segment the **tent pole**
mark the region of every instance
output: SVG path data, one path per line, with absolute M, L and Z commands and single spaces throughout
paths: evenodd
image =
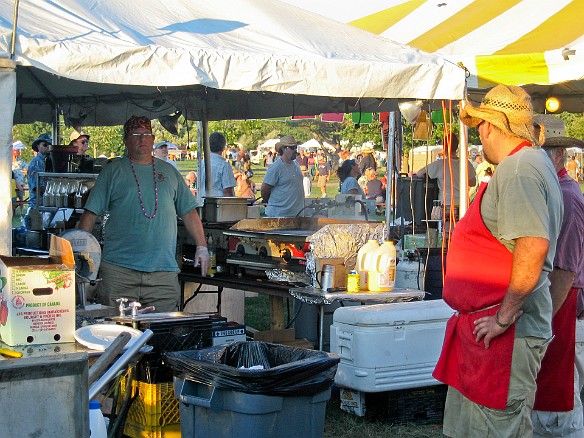
M 459 200 L 459 220 L 463 217 L 467 210 L 468 201 L 469 197 L 468 190 L 462 188 L 467 188 L 468 174 L 467 162 L 468 160 L 468 127 L 461 122 L 460 115 L 458 116 L 459 132 L 459 155 L 460 177 L 460 186 L 461 190 L 459 192 L 460 197 Z M 462 107 L 462 101 L 461 103 L 461 109 Z
M 12 35 L 11 40 L 10 55 L 10 59 L 14 59 L 16 39 L 18 15 L 19 5 L 19 0 L 15 0 L 14 4 L 13 19 Z
M 389 241 L 390 233 L 392 197 L 393 190 L 392 189 L 394 177 L 393 166 L 395 146 L 396 136 L 396 121 L 398 113 L 396 110 L 389 113 L 389 121 L 388 119 L 389 130 L 388 134 L 386 175 L 387 182 L 386 185 L 385 220 L 386 224 L 385 229 L 384 241 Z

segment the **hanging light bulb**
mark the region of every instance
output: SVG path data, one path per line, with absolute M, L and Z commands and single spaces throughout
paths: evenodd
M 551 97 L 547 98 L 545 103 L 545 107 L 548 112 L 554 113 L 558 111 L 560 107 L 560 101 L 555 97 Z
M 412 124 L 415 124 L 420 113 L 423 103 L 420 99 L 415 101 L 408 101 L 399 103 L 398 105 L 401 113 L 408 122 Z

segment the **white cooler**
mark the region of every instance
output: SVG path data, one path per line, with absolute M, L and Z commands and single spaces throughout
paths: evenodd
M 440 300 L 420 301 L 338 308 L 334 313 L 331 329 L 331 352 L 341 357 L 334 382 L 339 386 L 368 393 L 388 391 L 437 385 L 440 383 L 431 376 L 440 354 L 447 320 L 455 313 L 444 301 Z

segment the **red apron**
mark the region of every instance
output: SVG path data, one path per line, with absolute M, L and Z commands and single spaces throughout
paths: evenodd
M 485 349 L 484 341 L 476 342 L 476 337 L 473 333 L 475 320 L 484 316 L 492 316 L 497 312 L 510 283 L 513 257 L 511 252 L 496 239 L 485 226 L 480 213 L 480 206 L 487 184 L 482 183 L 475 199 L 464 216 L 457 224 L 447 255 L 447 270 L 443 290 L 443 299 L 458 313 L 448 320 L 442 352 L 433 374 L 436 379 L 455 388 L 471 401 L 490 408 L 502 410 L 506 409 L 511 369 L 511 363 L 514 341 L 515 325 L 510 326 L 503 334 L 491 340 L 489 350 Z
M 547 348 L 541 367 L 536 379 L 537 385 L 534 409 L 543 411 L 560 412 L 566 412 L 574 409 L 574 371 L 575 349 L 575 329 L 576 321 L 578 289 L 571 288 L 565 301 L 552 320 L 552 327 L 554 338 Z

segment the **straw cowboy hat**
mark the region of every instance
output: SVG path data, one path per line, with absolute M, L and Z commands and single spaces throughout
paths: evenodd
M 574 138 L 565 136 L 565 126 L 563 120 L 556 116 L 546 114 L 534 115 L 534 122 L 544 127 L 545 140 L 541 147 L 562 147 L 566 148 L 575 147 L 584 148 L 584 141 Z
M 298 146 L 301 142 L 296 141 L 294 137 L 292 136 L 284 136 L 279 139 L 279 140 L 275 145 L 276 150 L 279 150 L 284 147 Z
M 533 121 L 533 110 L 530 97 L 522 88 L 517 86 L 498 85 L 487 93 L 478 107 L 473 106 L 470 102 L 467 102 L 465 108 L 461 110 L 460 116 L 463 123 L 468 126 L 475 127 L 483 121 L 487 121 L 503 131 L 511 134 L 530 142 L 534 146 L 540 145 L 543 140 L 543 133 L 539 138 L 535 136 Z
M 82 137 L 86 137 L 88 141 L 90 138 L 90 136 L 83 131 L 79 131 L 73 130 L 71 134 L 70 135 L 70 143 L 71 143 L 77 140 Z
M 373 149 L 367 146 L 365 147 L 363 147 L 360 151 L 361 154 L 371 154 L 375 151 Z

